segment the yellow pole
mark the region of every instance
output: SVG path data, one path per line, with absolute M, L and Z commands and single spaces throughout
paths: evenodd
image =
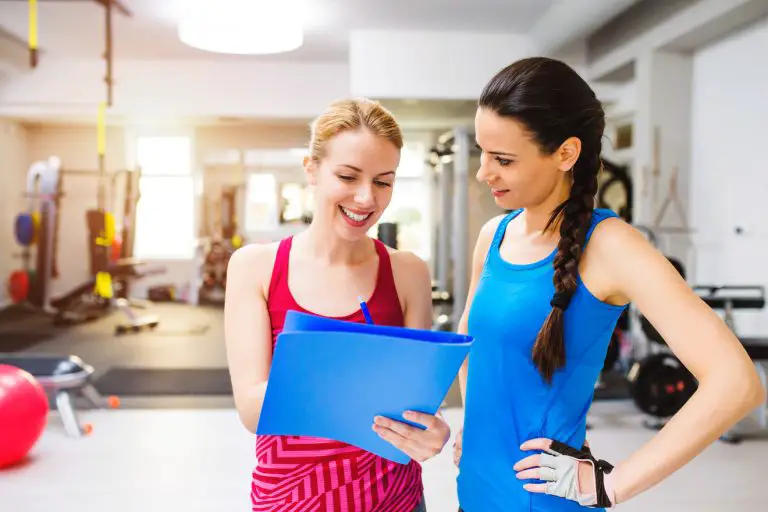
M 105 123 L 106 105 L 103 101 L 99 103 L 98 118 L 97 126 L 98 134 L 97 132 L 98 142 L 98 153 L 99 157 L 103 157 L 105 154 L 106 139 L 105 136 Z
M 37 64 L 38 33 L 37 4 L 37 0 L 29 0 L 29 28 L 28 39 L 30 54 L 30 59 L 31 67 L 35 68 Z
M 96 242 L 99 247 L 99 252 L 103 252 L 104 261 L 109 261 L 110 249 L 115 230 L 110 228 L 110 215 L 106 208 L 105 199 L 105 188 L 106 172 L 105 165 L 106 131 L 105 121 L 106 109 L 106 102 L 99 102 L 97 126 L 97 144 L 99 175 L 98 202 L 98 207 L 102 212 L 104 216 L 104 231 Z M 101 269 L 97 272 L 96 279 L 96 292 L 100 297 L 111 299 L 113 296 L 113 290 L 111 280 L 111 276 L 106 269 Z

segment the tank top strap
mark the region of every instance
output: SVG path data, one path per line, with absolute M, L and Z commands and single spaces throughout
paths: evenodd
M 283 282 L 287 282 L 287 273 L 289 264 L 289 260 L 292 243 L 292 235 L 280 241 L 274 263 L 270 282 L 269 293 L 270 298 L 274 297 L 278 288 Z
M 485 262 L 487 263 L 491 256 L 498 253 L 499 248 L 503 240 L 508 224 L 521 213 L 524 209 L 518 209 L 510 212 L 504 216 L 497 227 L 489 249 L 486 255 Z
M 508 224 L 521 213 L 522 213 L 523 209 L 518 209 L 512 211 L 505 216 L 500 222 L 495 232 L 494 237 L 492 242 L 492 246 L 498 247 L 501 243 L 504 237 Z
M 374 243 L 379 259 L 379 266 L 376 285 L 375 289 L 377 294 L 381 294 L 386 298 L 390 298 L 397 295 L 391 260 L 387 247 L 384 243 L 376 239 L 373 239 Z

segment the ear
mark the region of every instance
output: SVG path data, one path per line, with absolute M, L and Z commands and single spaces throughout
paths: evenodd
M 575 137 L 570 137 L 563 142 L 557 151 L 558 165 L 559 169 L 564 172 L 571 170 L 578 160 L 581 150 L 581 142 L 579 138 Z
M 316 185 L 317 162 L 309 156 L 305 156 L 303 160 L 303 167 L 307 178 L 307 182 L 312 186 Z

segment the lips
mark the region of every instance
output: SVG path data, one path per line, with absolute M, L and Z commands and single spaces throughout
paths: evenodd
M 501 197 L 510 191 L 508 190 L 510 189 L 494 189 L 492 188 L 491 190 L 494 197 Z
M 366 225 L 368 221 L 372 216 L 374 212 L 367 212 L 350 209 L 339 205 L 339 208 L 342 213 L 342 217 L 351 225 L 355 227 L 362 227 Z

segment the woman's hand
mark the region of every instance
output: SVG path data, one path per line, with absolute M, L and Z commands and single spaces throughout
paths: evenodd
M 577 502 L 583 506 L 612 507 L 616 502 L 610 474 L 614 467 L 604 461 L 595 459 L 585 444 L 585 449 L 579 450 L 549 439 L 540 438 L 528 441 L 521 446 L 521 450 L 540 450 L 545 453 L 528 456 L 517 463 L 513 468 L 517 472 L 517 478 L 523 480 L 542 480 L 547 483 L 525 484 L 524 488 L 529 492 L 550 494 Z
M 457 432 L 455 441 L 453 447 L 454 448 L 453 455 L 453 461 L 458 468 L 462 453 L 463 428 Z
M 417 462 L 422 462 L 440 453 L 450 437 L 450 428 L 440 414 L 432 415 L 407 410 L 403 415 L 406 420 L 425 426 L 426 430 L 384 417 L 377 416 L 374 420 L 373 430 L 382 438 L 405 453 Z

